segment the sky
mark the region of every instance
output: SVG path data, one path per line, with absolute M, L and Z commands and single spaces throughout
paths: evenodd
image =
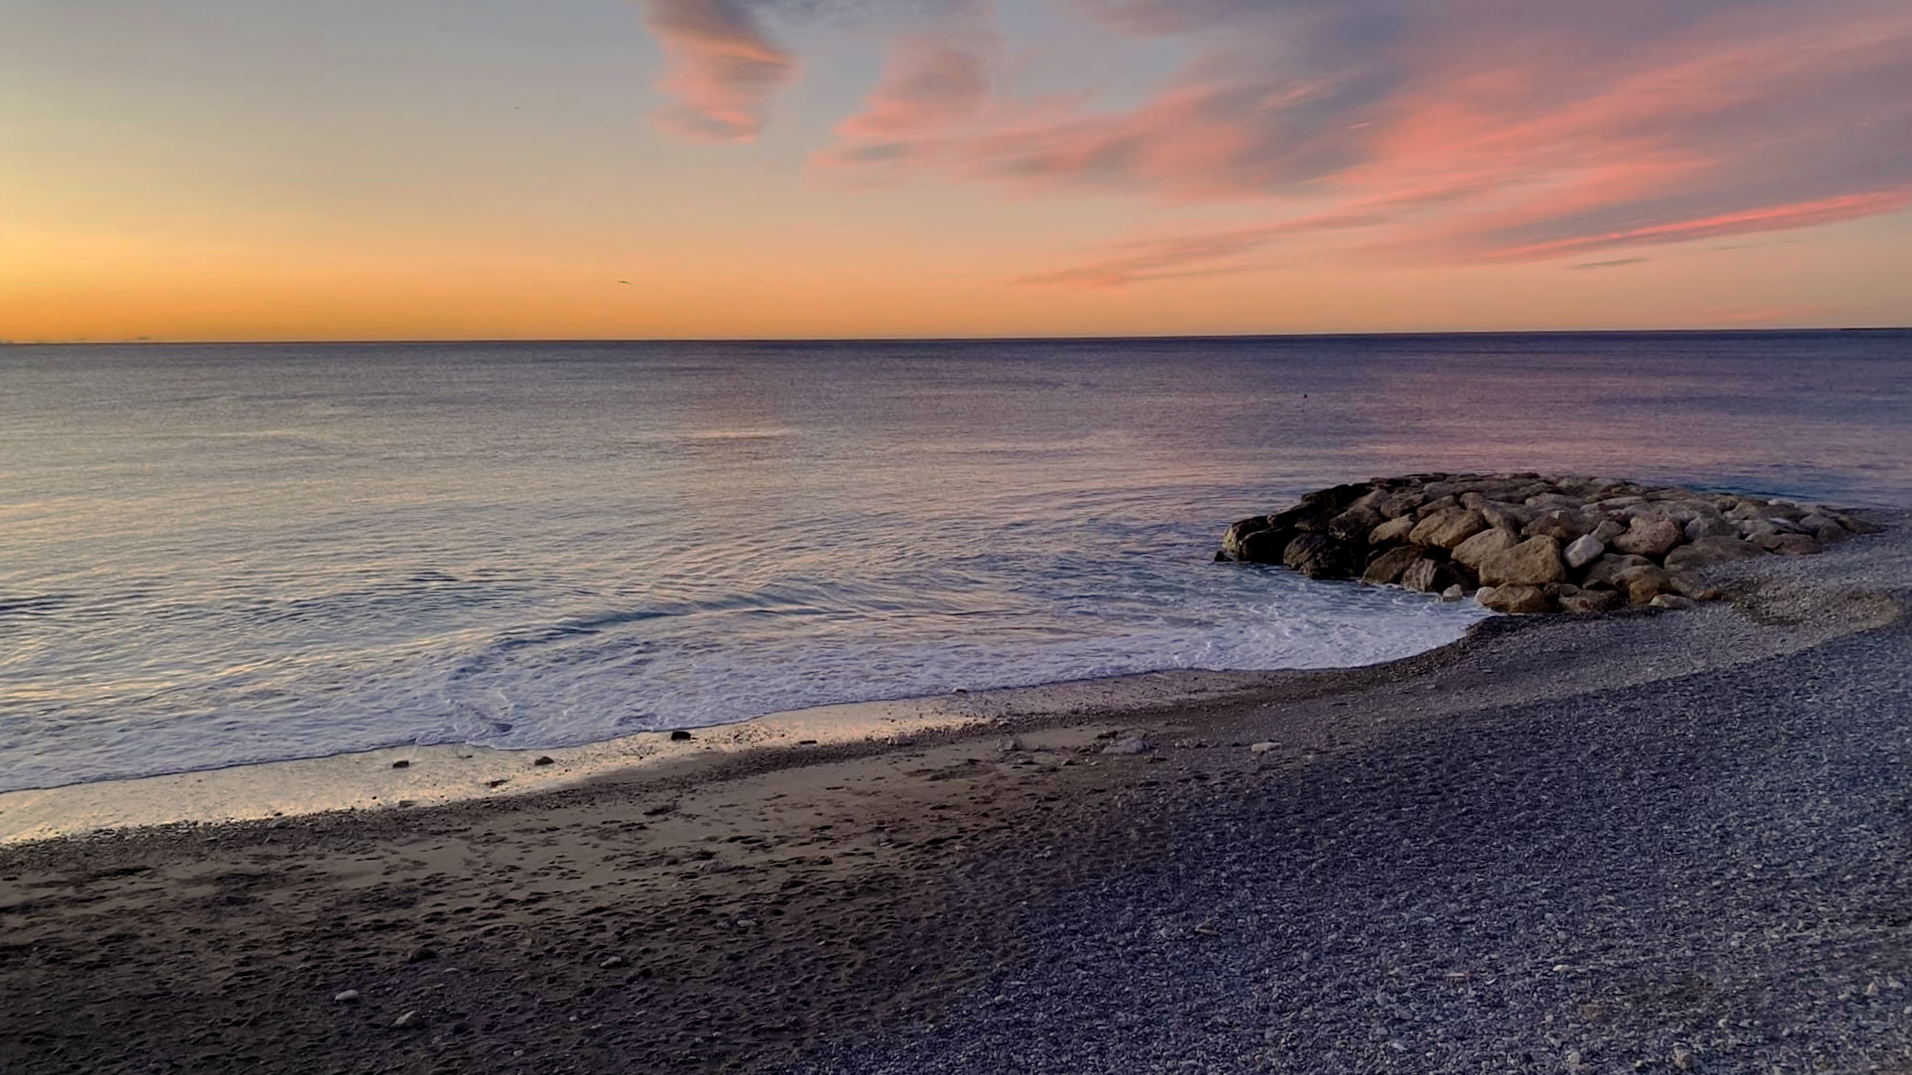
M 1026 336 L 1912 325 L 1912 5 L 1896 0 L 648 0 L 0 0 L 0 338 L 12 341 Z

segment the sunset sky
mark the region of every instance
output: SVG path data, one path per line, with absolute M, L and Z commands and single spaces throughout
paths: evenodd
M 0 340 L 959 336 L 1912 324 L 1912 3 L 1894 0 L 663 0 L 0 0 Z

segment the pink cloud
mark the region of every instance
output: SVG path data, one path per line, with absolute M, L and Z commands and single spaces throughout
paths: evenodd
M 670 99 L 654 117 L 662 129 L 681 137 L 704 141 L 748 141 L 762 130 L 771 98 L 795 79 L 799 69 L 794 55 L 768 37 L 755 13 L 740 0 L 645 0 L 647 23 L 663 47 L 668 67 L 658 86 Z
M 1101 287 L 1257 265 L 1251 255 L 1309 235 L 1346 258 L 1399 262 L 1546 260 L 1647 245 L 1809 227 L 1906 210 L 1912 188 L 1912 11 L 1896 0 L 1823 0 L 1810 6 L 1771 0 L 1619 0 L 1594 7 L 1469 0 L 1429 6 L 1370 0 L 1076 0 L 1097 19 L 1137 37 L 1182 37 L 1196 57 L 1137 108 L 1096 112 L 1090 96 L 1020 99 L 984 76 L 981 54 L 963 40 L 908 39 L 897 46 L 884 80 L 815 161 L 820 174 L 900 182 L 920 173 L 953 176 L 1029 193 L 1099 189 L 1173 203 L 1233 201 L 1265 206 L 1275 223 L 1118 246 L 1083 264 L 1031 276 L 1030 282 Z M 1358 227 L 1296 228 L 1287 223 L 1303 217 L 1360 220 Z

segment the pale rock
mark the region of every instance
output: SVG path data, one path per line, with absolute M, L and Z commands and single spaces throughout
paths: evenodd
M 1611 520 L 1600 522 L 1591 533 L 1591 536 L 1605 544 L 1610 543 L 1617 537 L 1627 531 L 1626 524 Z
M 1606 551 L 1605 545 L 1590 532 L 1575 540 L 1563 550 L 1563 558 L 1570 569 L 1579 570 L 1604 555 Z
M 1425 518 L 1412 529 L 1409 538 L 1414 544 L 1452 549 L 1476 534 L 1487 528 L 1487 522 L 1481 512 L 1465 509 L 1451 508 L 1442 510 Z
M 1531 614 L 1547 612 L 1550 606 L 1545 592 L 1540 586 L 1525 584 L 1508 584 L 1485 588 L 1476 596 L 1482 606 L 1491 610 L 1511 614 Z
M 1482 562 L 1488 557 L 1512 548 L 1520 543 L 1520 537 L 1510 530 L 1493 527 L 1471 536 L 1453 549 L 1452 559 L 1478 574 Z
M 1451 602 L 1456 602 L 1464 599 L 1466 595 L 1466 590 L 1461 584 L 1455 584 L 1442 591 L 1441 596 L 1444 601 Z
M 1560 542 L 1553 537 L 1542 536 L 1529 539 L 1485 558 L 1480 564 L 1480 577 L 1483 584 L 1497 586 L 1505 584 L 1536 586 L 1563 581 L 1566 577 L 1566 568 L 1561 556 Z
M 336 1003 L 345 1004 L 355 1004 L 359 1002 L 361 998 L 360 991 L 353 989 L 348 989 L 334 995 L 333 999 Z
M 1279 744 L 1271 741 L 1252 743 L 1249 749 L 1253 755 L 1262 755 L 1279 749 Z
M 1410 534 L 1416 525 L 1417 519 L 1410 513 L 1392 518 L 1376 527 L 1368 535 L 1368 542 L 1372 545 L 1386 545 L 1407 541 Z
M 1631 521 L 1627 532 L 1614 538 L 1611 546 L 1621 553 L 1651 557 L 1664 556 L 1683 541 L 1685 536 L 1681 525 L 1671 519 L 1636 516 Z
M 1144 737 L 1134 736 L 1119 739 L 1102 749 L 1101 753 L 1107 755 L 1138 755 L 1151 752 L 1154 748 Z
M 392 1024 L 393 1028 L 402 1029 L 416 1026 L 419 1022 L 418 1013 L 414 1010 L 408 1010 L 397 1017 Z

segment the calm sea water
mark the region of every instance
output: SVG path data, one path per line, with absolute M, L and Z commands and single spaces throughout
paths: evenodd
M 1564 470 L 1781 494 L 1854 506 L 1912 504 L 1912 334 L 1827 333 L 1343 338 L 992 343 L 0 347 L 0 790 L 428 742 L 545 747 L 817 705 L 1185 667 L 1260 668 L 1354 665 L 1407 655 L 1456 638 L 1481 612 L 1392 591 L 1306 582 L 1279 570 L 1209 562 L 1223 526 L 1324 483 L 1425 469 Z

